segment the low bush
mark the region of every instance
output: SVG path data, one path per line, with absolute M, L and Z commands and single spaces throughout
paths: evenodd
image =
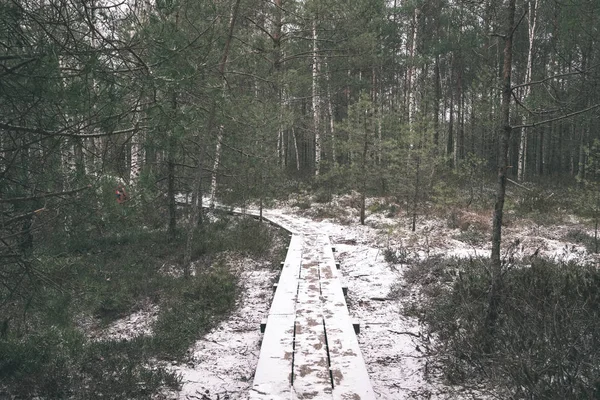
M 486 235 L 479 231 L 470 229 L 468 230 L 462 231 L 458 234 L 454 236 L 454 240 L 455 239 L 470 245 L 480 245 L 489 240 L 490 239 Z
M 461 231 L 469 231 L 489 232 L 491 229 L 491 213 L 481 213 L 471 212 L 454 208 L 447 214 L 448 227 L 452 229 L 458 229 Z
M 536 259 L 532 265 L 518 265 L 504 270 L 499 313 L 490 351 L 488 340 L 484 342 L 488 295 L 490 284 L 489 259 L 461 260 L 437 260 L 414 266 L 407 275 L 407 281 L 419 282 L 426 289 L 427 299 L 416 307 L 417 313 L 426 322 L 431 335 L 436 336 L 438 360 L 447 380 L 451 383 L 475 382 L 483 378 L 502 388 L 514 399 L 600 399 L 600 272 L 596 268 Z
M 584 246 L 589 253 L 596 253 L 598 249 L 599 245 L 594 237 L 586 232 L 580 229 L 572 229 L 565 235 L 565 239 L 578 244 Z
M 409 250 L 401 245 L 396 248 L 389 247 L 385 249 L 383 253 L 384 259 L 387 263 L 394 264 L 401 264 L 408 263 L 411 259 L 411 255 Z
M 200 336 L 204 334 L 227 314 L 234 307 L 237 294 L 237 277 L 221 262 L 216 268 L 210 268 L 200 272 L 186 280 L 181 284 L 177 284 L 161 304 L 161 312 L 158 319 L 154 324 L 152 342 L 156 354 L 162 358 L 171 359 L 178 359 L 184 356 L 186 351 Z
M 140 338 L 129 341 L 109 341 L 89 342 L 81 333 L 74 329 L 53 327 L 26 335 L 5 337 L 0 342 L 0 383 L 0 396 L 16 396 L 20 398 L 31 398 L 35 397 L 52 399 L 65 398 L 79 399 L 94 398 L 127 399 L 146 399 L 163 387 L 174 389 L 179 388 L 179 378 L 173 373 L 160 366 L 149 367 L 148 362 L 151 355 L 150 348 L 142 343 L 145 339 Z

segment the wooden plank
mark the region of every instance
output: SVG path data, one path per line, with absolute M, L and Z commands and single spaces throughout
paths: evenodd
M 266 330 L 264 335 L 259 358 L 252 386 L 249 393 L 249 398 L 253 400 L 271 400 L 291 398 L 292 394 L 291 385 L 291 380 L 293 357 L 294 315 L 269 315 Z
M 321 240 L 320 247 L 323 253 L 323 263 L 329 267 L 334 266 L 330 269 L 334 277 L 341 278 L 341 275 L 338 270 L 335 259 L 330 240 L 328 236 L 322 234 Z
M 299 276 L 302 260 L 302 251 L 304 243 L 302 236 L 297 235 L 293 235 L 291 239 L 287 255 L 278 282 L 277 287 L 271 307 L 268 315 L 277 314 L 293 314 L 295 310 Z
M 291 398 L 292 392 L 291 382 L 293 369 L 293 357 L 295 313 L 300 269 L 301 265 L 302 248 L 304 241 L 301 236 L 293 235 L 291 240 L 268 317 L 252 388 L 250 392 L 250 400 L 271 400 Z
M 335 275 L 336 270 L 335 263 L 322 264 L 321 273 L 321 289 L 323 301 L 323 310 L 324 322 L 327 338 L 333 383 L 333 398 L 337 400 L 355 399 L 368 400 L 375 399 L 375 395 L 371 385 L 365 363 L 360 350 L 358 342 L 342 291 L 341 284 Z
M 342 292 L 341 275 L 337 270 L 329 238 L 321 234 L 296 235 L 292 237 L 269 315 L 253 386 L 250 392 L 250 400 L 282 399 L 371 400 L 375 397 Z
M 332 386 L 323 320 L 320 310 L 321 303 L 318 270 L 318 265 L 314 264 L 307 268 L 303 267 L 303 273 L 305 277 L 301 282 L 299 288 L 295 327 L 295 344 L 293 386 L 294 393 L 298 399 L 332 399 Z
M 320 274 L 319 263 L 322 257 L 322 253 L 318 245 L 318 235 L 305 235 L 304 240 L 301 272 L 296 311 L 294 369 L 293 390 L 298 399 L 326 399 L 331 400 L 332 386 L 321 307 L 320 286 Z

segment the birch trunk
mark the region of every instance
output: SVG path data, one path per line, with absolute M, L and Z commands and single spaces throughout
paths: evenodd
M 418 21 L 420 14 L 419 8 L 415 8 L 413 17 L 412 32 L 412 41 L 409 55 L 411 62 L 411 64 L 408 70 L 407 84 L 408 92 L 408 121 L 411 132 L 413 128 L 415 110 L 416 108 L 416 98 L 415 94 L 414 83 L 417 79 L 416 78 L 417 71 L 416 66 L 416 53 L 418 34 Z
M 434 147 L 437 155 L 438 150 L 439 140 L 439 125 L 440 109 L 441 89 L 440 76 L 439 59 L 439 55 L 436 55 L 435 60 L 434 70 L 435 80 L 435 87 L 434 112 Z
M 295 154 L 296 162 L 296 169 L 299 173 L 300 169 L 300 165 L 299 152 L 297 137 L 295 129 L 292 127 L 291 129 L 293 138 Z
M 139 179 L 144 158 L 144 153 L 142 145 L 142 133 L 137 129 L 135 133 L 132 137 L 131 142 L 131 156 L 130 173 L 129 182 L 130 186 L 136 186 Z
M 174 139 L 169 137 L 169 141 L 167 157 L 167 182 L 168 186 L 167 190 L 168 204 L 168 234 L 171 238 L 175 238 L 176 234 L 177 220 L 177 214 L 175 192 L 175 152 Z
M 337 158 L 336 149 L 335 126 L 333 109 L 331 97 L 330 78 L 330 72 L 328 67 L 328 63 L 326 61 L 325 66 L 327 71 L 325 76 L 327 85 L 327 108 L 328 116 L 330 131 L 331 147 L 332 155 L 332 162 L 334 166 L 337 165 L 336 156 Z
M 312 56 L 312 103 L 315 150 L 315 176 L 318 176 L 320 172 L 321 154 L 322 145 L 319 122 L 320 118 L 320 104 L 318 82 L 319 66 L 318 51 L 317 18 L 316 16 L 313 21 L 312 30 L 313 51 Z
M 210 204 L 210 208 L 214 208 L 216 195 L 217 183 L 217 173 L 220 162 L 223 134 L 224 129 L 223 126 L 220 126 L 218 134 L 217 142 L 215 150 L 215 155 L 213 167 L 211 174 Z
M 529 0 L 529 7 L 528 30 L 529 39 L 528 42 L 528 53 L 525 79 L 525 83 L 531 82 L 532 76 L 533 50 L 537 21 L 537 0 Z M 528 140 L 526 127 L 521 129 L 519 151 L 517 179 L 521 182 L 525 180 L 526 173 Z M 522 103 L 526 103 L 531 91 L 531 86 L 527 85 L 523 89 Z M 527 113 L 523 119 L 523 125 L 527 125 Z
M 275 7 L 274 16 L 274 24 L 272 36 L 273 44 L 273 66 L 275 73 L 275 92 L 278 98 L 278 120 L 277 143 L 278 164 L 285 167 L 286 153 L 284 137 L 283 116 L 283 91 L 281 85 L 281 40 L 283 23 L 282 22 L 282 0 L 275 0 L 274 3 Z

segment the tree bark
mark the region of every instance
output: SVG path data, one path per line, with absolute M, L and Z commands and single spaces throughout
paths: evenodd
M 297 135 L 295 130 L 293 127 L 291 128 L 293 139 L 294 147 L 296 163 L 296 169 L 299 173 L 300 169 L 300 160 L 298 144 Z
M 449 113 L 448 132 L 446 147 L 446 155 L 450 161 L 449 162 L 452 167 L 453 163 L 454 156 L 453 158 L 454 148 L 454 136 L 453 132 L 454 128 L 454 97 L 452 93 L 450 95 Z
M 173 139 L 169 138 L 167 161 L 168 177 L 167 176 L 168 184 L 167 194 L 168 200 L 168 233 L 171 238 L 175 238 L 176 232 L 177 217 L 176 210 L 175 187 L 175 149 L 173 143 Z
M 417 69 L 416 66 L 416 56 L 418 33 L 418 22 L 420 14 L 420 10 L 417 6 L 414 11 L 412 22 L 412 30 L 410 52 L 409 57 L 411 65 L 409 67 L 407 72 L 408 108 L 408 121 L 411 132 L 413 127 L 415 110 L 416 110 L 415 86 Z
M 333 166 L 337 166 L 337 151 L 336 147 L 335 126 L 333 108 L 331 92 L 330 81 L 330 72 L 329 67 L 326 61 L 325 66 L 327 71 L 325 76 L 327 85 L 327 109 L 330 129 L 331 151 L 332 152 L 331 157 Z
M 491 284 L 488 296 L 488 307 L 485 324 L 486 334 L 486 349 L 491 352 L 500 303 L 500 293 L 502 281 L 501 240 L 503 216 L 503 210 L 505 199 L 508 162 L 508 154 L 511 132 L 512 128 L 510 124 L 510 105 L 512 92 L 511 83 L 512 57 L 512 42 L 515 19 L 515 0 L 509 0 L 507 12 L 503 67 L 503 86 L 501 106 L 501 125 L 499 129 L 498 170 L 497 174 L 496 197 L 493 219 L 491 262 L 492 271 Z
M 434 68 L 435 82 L 435 95 L 433 111 L 434 111 L 434 147 L 437 155 L 438 150 L 439 140 L 439 123 L 440 111 L 441 91 L 440 76 L 439 59 L 439 55 L 436 55 L 435 60 Z
M 136 186 L 139 179 L 144 158 L 144 153 L 142 145 L 142 132 L 136 129 L 136 131 L 132 137 L 131 142 L 131 160 L 130 167 L 129 186 Z
M 175 238 L 177 221 L 175 191 L 175 175 L 176 145 L 175 132 L 171 131 L 168 133 L 167 144 L 167 175 L 168 187 L 167 191 L 168 205 L 168 233 L 171 238 Z M 177 95 L 174 91 L 171 95 L 171 111 L 174 116 L 177 111 Z

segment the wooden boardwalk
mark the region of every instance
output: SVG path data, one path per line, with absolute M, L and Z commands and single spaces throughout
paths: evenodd
M 264 218 L 292 233 L 290 244 L 267 320 L 259 359 L 250 396 L 251 400 L 280 399 L 316 399 L 369 400 L 375 397 L 348 311 L 329 238 L 325 235 L 294 224 L 292 220 L 282 216 L 265 214 Z

